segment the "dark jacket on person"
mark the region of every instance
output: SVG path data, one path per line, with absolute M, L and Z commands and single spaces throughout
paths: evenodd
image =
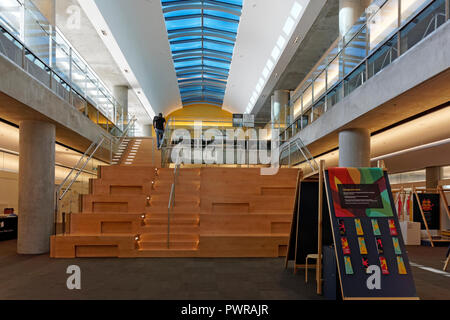
M 154 128 L 160 130 L 164 130 L 164 125 L 166 121 L 164 117 L 155 116 L 153 120 L 153 124 Z

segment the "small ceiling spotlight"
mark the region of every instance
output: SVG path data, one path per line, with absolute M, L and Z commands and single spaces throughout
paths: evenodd
M 107 36 L 108 35 L 106 31 L 105 30 L 101 30 L 101 34 L 102 32 L 103 36 Z
M 129 70 L 128 69 L 124 69 L 125 74 L 126 73 L 129 73 Z

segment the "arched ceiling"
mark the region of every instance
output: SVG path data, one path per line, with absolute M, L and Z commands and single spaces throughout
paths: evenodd
M 266 86 L 273 76 L 277 77 L 279 56 L 283 60 L 283 52 L 288 48 L 292 50 L 297 26 L 301 20 L 314 20 L 318 13 L 310 11 L 308 7 L 322 6 L 325 0 L 312 1 L 308 0 L 136 0 L 129 1 L 116 0 L 77 0 L 90 18 L 103 41 L 107 46 L 126 79 L 132 79 L 129 87 L 138 88 L 143 100 L 148 100 L 149 112 L 168 114 L 182 106 L 198 103 L 204 103 L 222 107 L 229 112 L 242 113 L 252 109 L 253 103 L 262 93 L 260 89 Z M 271 67 L 266 71 L 269 61 Z
M 173 60 L 183 106 L 195 104 L 200 102 L 218 106 L 222 106 L 239 24 L 242 7 L 242 0 L 162 0 L 162 6 Z

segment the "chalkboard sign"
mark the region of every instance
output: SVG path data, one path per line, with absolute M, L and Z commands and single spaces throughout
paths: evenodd
M 429 230 L 440 230 L 440 195 L 436 194 L 418 193 L 418 195 L 422 208 Z M 414 198 L 413 215 L 414 222 L 421 222 L 421 229 L 424 230 L 426 229 L 419 206 L 416 196 Z
M 287 260 L 294 260 L 296 266 L 304 266 L 308 254 L 318 254 L 318 221 L 319 183 L 316 181 L 301 181 L 297 196 L 299 201 L 295 204 L 297 209 L 293 216 L 293 221 L 291 225 L 291 230 Z M 331 245 L 333 241 L 329 219 L 323 219 L 322 230 L 323 246 Z M 323 213 L 325 217 L 328 211 L 328 204 L 325 196 L 323 199 Z
M 325 171 L 325 180 L 329 210 L 338 267 L 342 298 L 347 300 L 356 299 L 418 299 L 407 254 L 406 248 L 404 244 L 387 174 L 381 168 L 331 168 Z

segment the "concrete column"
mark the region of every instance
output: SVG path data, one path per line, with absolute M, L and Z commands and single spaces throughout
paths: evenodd
M 122 110 L 118 109 L 117 112 L 122 113 L 123 113 L 123 117 L 125 125 L 129 122 L 127 121 L 128 115 L 128 96 L 129 90 L 128 86 L 114 86 L 113 89 L 113 94 L 118 103 L 119 103 Z
M 438 187 L 439 180 L 440 180 L 443 175 L 443 168 L 441 167 L 429 167 L 427 168 L 426 169 L 426 188 L 428 188 L 433 189 Z
M 348 129 L 340 132 L 339 135 L 339 167 L 370 167 L 370 133 L 368 129 Z
M 343 36 L 356 22 L 373 0 L 339 0 L 339 25 L 340 35 Z
M 19 210 L 18 241 L 17 250 L 19 254 L 41 254 L 49 252 L 50 246 L 50 237 L 54 229 L 55 164 L 55 125 L 49 123 L 37 121 L 28 120 L 19 122 Z
M 289 104 L 290 93 L 289 90 L 277 90 L 274 92 L 273 99 L 273 103 L 275 122 L 277 122 L 280 126 L 281 127 L 285 127 L 286 124 L 288 119 L 287 118 L 289 114 L 288 110 Z

